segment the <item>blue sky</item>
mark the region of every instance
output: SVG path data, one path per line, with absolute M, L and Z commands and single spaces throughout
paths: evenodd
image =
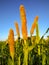
M 0 40 L 6 40 L 8 36 L 9 29 L 12 28 L 14 30 L 14 34 L 16 34 L 15 25 L 14 27 L 14 22 L 17 21 L 19 25 L 20 31 L 21 34 L 21 26 L 20 13 L 19 8 L 21 4 L 23 4 L 25 8 L 26 12 L 27 24 L 28 36 L 30 33 L 31 26 L 33 22 L 36 15 L 40 16 L 39 17 L 38 24 L 39 22 L 39 28 L 40 36 L 42 36 L 49 26 L 49 0 L 0 0 Z M 49 32 L 48 34 L 45 36 L 49 35 Z

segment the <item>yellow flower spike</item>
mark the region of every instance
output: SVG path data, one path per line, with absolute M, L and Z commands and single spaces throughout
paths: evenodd
M 39 17 L 37 15 L 35 18 L 37 22 Z
M 20 15 L 22 27 L 22 33 L 23 39 L 27 39 L 27 25 L 26 16 L 25 9 L 23 5 L 20 5 Z
M 21 22 L 24 23 L 26 22 L 26 16 L 25 9 L 23 5 L 20 5 L 20 14 Z
M 9 32 L 8 41 L 9 45 L 10 55 L 12 58 L 13 60 L 14 58 L 14 33 L 12 29 L 10 29 Z
M 16 30 L 18 37 L 20 37 L 20 34 L 19 27 L 17 22 L 13 23 L 15 24 Z
M 35 27 L 36 29 L 36 22 L 38 22 L 38 16 L 36 16 L 32 25 L 30 32 L 31 36 L 34 32 Z

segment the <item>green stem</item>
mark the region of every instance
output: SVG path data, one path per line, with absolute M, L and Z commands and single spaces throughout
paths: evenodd
M 46 60 L 46 56 L 43 52 L 44 50 L 42 45 L 42 65 L 45 65 Z
M 40 46 L 38 44 L 38 55 L 40 55 Z
M 28 65 L 28 54 L 27 50 L 24 54 L 24 61 L 23 65 Z
M 8 65 L 14 65 L 14 59 L 12 59 L 8 58 Z
M 26 40 L 24 40 L 24 45 L 23 49 L 24 55 L 23 65 L 28 65 L 28 54 L 29 50 L 28 52 L 28 46 L 26 42 Z
M 12 65 L 14 65 L 14 58 L 12 61 Z
M 22 64 L 20 62 L 20 55 L 18 58 L 18 65 Z
M 44 53 L 42 56 L 42 65 L 45 65 L 46 59 L 46 55 Z

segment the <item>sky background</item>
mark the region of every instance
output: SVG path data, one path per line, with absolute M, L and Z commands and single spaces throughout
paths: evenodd
M 49 26 L 49 0 L 0 0 L 0 40 L 6 40 L 8 37 L 8 33 L 10 28 L 12 28 L 14 30 L 14 34 L 16 34 L 15 25 L 14 27 L 14 22 L 17 21 L 19 25 L 20 31 L 21 34 L 21 26 L 20 13 L 19 8 L 21 4 L 23 4 L 25 8 L 26 12 L 27 25 L 28 35 L 30 35 L 30 30 L 35 17 L 36 16 L 38 15 L 39 17 L 38 24 L 39 22 L 39 27 L 40 37 L 43 35 Z M 48 35 L 49 35 L 49 31 L 46 36 L 45 37 Z

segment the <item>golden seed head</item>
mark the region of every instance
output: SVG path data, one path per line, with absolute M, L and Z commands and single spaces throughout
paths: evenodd
M 24 39 L 27 39 L 27 26 L 24 24 L 22 24 L 22 34 Z
M 14 33 L 12 29 L 10 29 L 9 32 L 8 40 L 9 44 L 14 44 Z
M 14 33 L 12 29 L 10 29 L 9 32 L 8 40 L 9 46 L 10 54 L 13 60 L 14 54 Z
M 23 5 L 20 5 L 20 15 L 22 27 L 22 33 L 23 39 L 27 39 L 27 25 L 26 16 L 25 9 Z
M 19 27 L 17 22 L 14 23 L 16 28 L 16 32 L 19 38 L 20 36 Z
M 38 16 L 35 17 L 36 19 L 37 22 L 39 17 Z
M 23 5 L 20 5 L 20 14 L 21 22 L 26 22 L 26 14 L 25 9 Z
M 38 22 L 38 16 L 36 16 L 32 25 L 30 32 L 31 36 L 33 34 L 36 27 L 36 23 Z
M 24 8 L 24 6 L 22 5 L 20 5 L 20 9 Z

